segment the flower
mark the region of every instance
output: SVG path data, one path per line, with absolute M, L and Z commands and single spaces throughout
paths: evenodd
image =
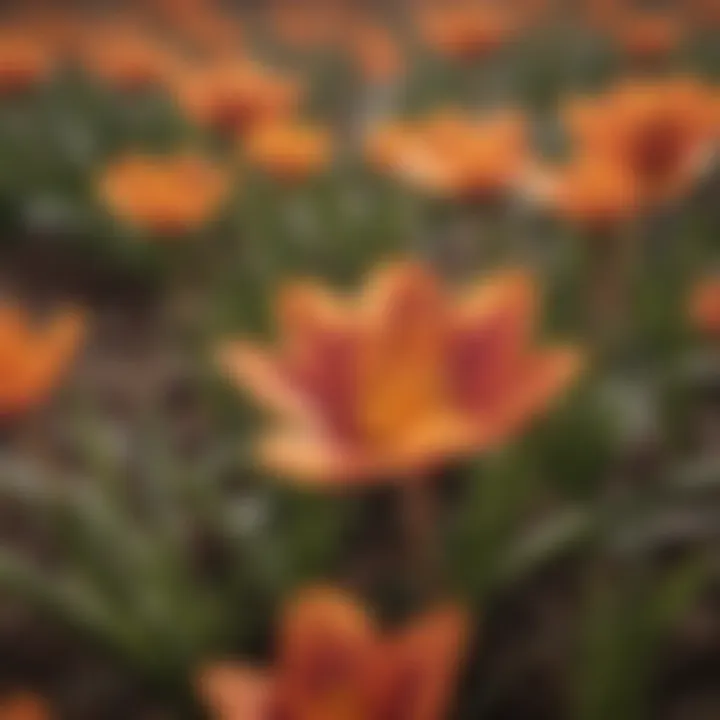
M 272 177 L 288 182 L 299 182 L 324 170 L 331 160 L 331 140 L 328 132 L 318 128 L 288 123 L 270 123 L 261 126 L 248 137 L 244 145 L 247 158 L 254 165 Z
M 518 25 L 514 13 L 506 5 L 489 3 L 478 5 L 466 5 L 432 6 L 419 15 L 419 31 L 426 44 L 438 53 L 456 60 L 472 60 L 492 54 L 515 38 L 518 31 Z
M 10 95 L 26 91 L 48 79 L 54 68 L 55 61 L 52 53 L 39 38 L 18 28 L 14 29 L 5 28 L 0 31 L 0 95 Z
M 33 324 L 22 309 L 8 304 L 0 305 L 0 410 L 3 417 L 14 416 L 33 409 L 45 401 L 67 368 L 76 352 L 84 334 L 84 322 L 79 313 L 71 310 L 59 312 L 49 320 L 40 325 Z
M 699 82 L 689 79 L 677 78 L 672 80 L 627 81 L 604 95 L 591 99 L 574 100 L 565 108 L 565 117 L 572 137 L 582 152 L 605 155 L 609 159 L 626 167 L 636 178 L 643 201 L 648 202 L 664 201 L 681 195 L 692 186 L 710 159 L 717 129 L 713 110 L 714 98 L 712 92 Z
M 689 302 L 689 314 L 692 325 L 705 334 L 720 337 L 720 276 L 705 279 L 697 283 L 691 294 Z
M 457 674 L 467 641 L 468 621 L 464 612 L 454 605 L 442 606 L 417 619 L 404 630 L 389 636 L 381 633 L 373 619 L 351 598 L 338 590 L 315 588 L 303 592 L 285 611 L 279 631 L 279 653 L 275 669 L 268 671 L 233 663 L 212 664 L 199 676 L 199 691 L 213 717 L 219 720 L 263 720 L 274 716 L 292 720 L 378 720 L 382 718 L 403 718 L 409 720 L 439 720 L 447 715 Z
M 229 177 L 225 172 L 201 156 L 187 153 L 168 157 L 133 155 L 121 158 L 106 169 L 98 182 L 98 192 L 101 199 L 116 216 L 142 230 L 156 235 L 173 236 L 198 230 L 211 221 L 218 212 L 229 191 Z
M 376 270 L 356 301 L 338 297 L 308 282 L 291 285 L 280 294 L 277 310 L 281 337 L 279 350 L 272 351 L 245 341 L 229 342 L 220 349 L 219 361 L 231 380 L 245 388 L 280 418 L 280 426 L 259 441 L 259 460 L 268 467 L 306 483 L 337 487 L 346 482 L 370 483 L 398 479 L 430 470 L 440 463 L 505 442 L 545 409 L 577 375 L 580 365 L 578 350 L 565 347 L 538 347 L 534 339 L 538 301 L 536 284 L 523 272 L 507 271 L 478 284 L 454 298 L 427 267 L 410 262 L 401 262 Z
M 287 117 L 296 106 L 300 96 L 299 86 L 294 81 L 281 77 L 262 67 L 244 60 L 240 61 L 219 61 L 178 74 L 174 86 L 178 101 L 189 117 L 200 124 L 222 132 L 242 135 L 257 127 L 259 124 Z
M 557 215 L 581 227 L 602 232 L 612 229 L 636 216 L 640 210 L 638 188 L 634 176 L 622 165 L 603 156 L 586 154 L 575 158 L 562 167 L 539 171 L 531 183 L 531 192 L 535 190 L 540 197 Z
M 384 164 L 394 174 L 410 184 L 432 194 L 463 200 L 480 201 L 496 200 L 513 189 L 526 169 L 528 153 L 527 127 L 523 117 L 507 110 L 479 120 L 451 112 L 439 113 L 414 126 L 387 128 L 371 142 L 371 154 L 376 164 Z

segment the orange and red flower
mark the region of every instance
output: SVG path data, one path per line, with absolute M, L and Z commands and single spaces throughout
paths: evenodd
M 246 157 L 253 165 L 272 177 L 285 182 L 300 182 L 325 170 L 331 161 L 332 143 L 328 132 L 319 128 L 289 123 L 267 123 L 250 134 L 243 145 Z
M 295 108 L 300 98 L 300 88 L 295 81 L 278 75 L 263 67 L 243 61 L 219 61 L 203 67 L 191 69 L 177 75 L 173 86 L 180 105 L 190 118 L 202 125 L 232 135 L 241 135 L 255 128 L 260 124 L 288 117 Z
M 0 305 L 0 405 L 0 416 L 13 416 L 35 408 L 47 399 L 74 357 L 84 333 L 84 321 L 76 311 L 61 312 L 42 325 L 34 324 L 22 309 L 8 305 Z
M 451 702 L 453 687 L 468 639 L 468 621 L 463 611 L 454 605 L 441 607 L 416 620 L 405 630 L 389 636 L 382 634 L 373 619 L 350 597 L 339 591 L 318 588 L 306 591 L 288 607 L 281 622 L 277 664 L 272 672 L 242 665 L 227 663 L 210 666 L 199 678 L 199 692 L 216 720 L 262 720 L 277 716 L 289 720 L 378 720 L 382 718 L 401 718 L 405 720 L 439 720 L 446 716 Z
M 713 92 L 698 81 L 679 78 L 665 81 L 627 81 L 603 96 L 571 102 L 565 111 L 571 136 L 579 146 L 579 151 L 601 155 L 626 167 L 635 177 L 644 200 L 650 202 L 675 198 L 692 186 L 711 156 L 717 133 Z
M 535 337 L 539 299 L 534 281 L 522 272 L 502 273 L 454 298 L 428 268 L 412 263 L 401 263 L 377 270 L 356 302 L 338 297 L 311 284 L 293 285 L 281 294 L 278 307 L 282 346 L 277 353 L 243 341 L 226 344 L 219 354 L 223 368 L 235 382 L 249 390 L 281 419 L 281 425 L 259 444 L 259 457 L 266 466 L 305 482 L 335 487 L 344 482 L 374 482 L 410 476 L 460 456 L 488 448 L 509 438 L 546 409 L 577 375 L 581 362 L 575 348 L 536 346 Z
M 101 199 L 115 216 L 146 232 L 161 236 L 174 236 L 199 230 L 216 216 L 229 192 L 229 179 L 228 174 L 203 157 L 188 153 L 169 157 L 133 155 L 121 159 L 107 168 L 98 183 L 98 191 Z

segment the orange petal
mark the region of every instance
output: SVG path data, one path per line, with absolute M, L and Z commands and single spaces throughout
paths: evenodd
M 281 334 L 292 351 L 304 351 L 307 344 L 312 342 L 317 333 L 341 327 L 349 322 L 348 309 L 339 298 L 318 285 L 308 281 L 295 283 L 287 286 L 279 294 L 276 312 L 279 321 Z
M 218 363 L 221 368 L 234 383 L 247 389 L 267 408 L 287 418 L 310 422 L 313 420 L 310 409 L 281 366 L 281 362 L 272 356 L 270 352 L 247 342 L 237 341 L 227 343 L 221 347 L 218 353 Z
M 530 274 L 522 270 L 508 270 L 499 273 L 490 279 L 467 291 L 460 297 L 456 306 L 455 316 L 460 328 L 470 328 L 480 326 L 487 322 L 493 322 L 499 315 L 516 330 L 515 340 L 520 343 L 526 341 L 533 330 L 537 317 L 537 309 L 539 305 L 539 289 L 535 280 Z
M 360 300 L 365 319 L 374 320 L 387 318 L 391 311 L 398 311 L 413 303 L 429 304 L 440 299 L 440 284 L 431 269 L 418 262 L 408 261 L 399 261 L 389 263 L 375 271 L 368 282 Z
M 377 662 L 379 699 L 378 717 L 389 718 L 403 718 L 409 720 L 439 720 L 447 716 L 460 664 L 468 641 L 469 623 L 466 613 L 456 606 L 450 606 L 438 610 L 415 622 L 408 630 L 387 644 Z
M 341 437 L 351 436 L 354 432 L 353 402 L 355 389 L 355 369 L 357 337 L 357 325 L 350 309 L 336 296 L 313 284 L 299 283 L 288 287 L 280 294 L 278 312 L 284 344 L 283 351 L 290 372 L 305 396 L 311 401 L 319 419 L 327 430 Z
M 485 407 L 493 405 L 511 377 L 517 372 L 531 342 L 539 304 L 537 287 L 531 276 L 522 271 L 508 271 L 466 293 L 456 304 L 454 315 L 454 335 L 451 347 L 451 370 L 454 394 L 470 412 L 476 413 Z
M 393 448 L 389 456 L 382 461 L 388 475 L 400 475 L 405 476 L 422 472 L 450 459 L 461 457 L 474 450 L 481 449 L 487 441 L 479 430 L 477 423 L 456 415 L 439 411 L 414 428 L 412 432 Z
M 198 680 L 198 689 L 201 697 L 212 714 L 213 720 L 264 720 L 269 717 L 273 698 L 273 684 L 268 674 L 245 666 L 230 663 L 213 665 L 204 670 Z
M 570 347 L 558 347 L 536 353 L 512 386 L 509 393 L 497 410 L 495 414 L 484 419 L 488 426 L 492 427 L 496 440 L 501 441 L 512 434 L 521 431 L 524 426 L 531 422 L 549 406 L 555 399 L 561 395 L 578 376 L 583 366 L 583 358 L 578 349 Z
M 366 437 L 381 444 L 394 442 L 408 434 L 416 424 L 445 408 L 447 395 L 444 385 L 445 321 L 445 304 L 442 289 L 436 277 L 422 266 L 409 263 L 391 266 L 374 276 L 362 300 L 363 330 L 359 361 L 357 392 L 359 420 Z
M 364 476 L 368 470 L 367 463 L 345 448 L 320 435 L 313 435 L 293 430 L 281 431 L 262 438 L 258 450 L 258 458 L 262 465 L 303 485 L 323 487 L 340 487 L 342 482 L 353 482 Z
M 374 622 L 351 597 L 339 591 L 327 588 L 316 588 L 305 591 L 286 608 L 281 626 L 279 679 L 283 702 L 298 711 L 298 716 L 322 720 L 333 720 L 340 717 L 369 718 L 371 669 L 377 642 Z
M 67 367 L 81 339 L 84 329 L 84 323 L 81 313 L 69 311 L 59 314 L 44 327 L 36 328 L 21 310 L 5 308 L 0 319 L 0 362 L 2 381 L 0 388 L 0 410 L 5 413 L 18 412 L 29 408 L 44 400 Z

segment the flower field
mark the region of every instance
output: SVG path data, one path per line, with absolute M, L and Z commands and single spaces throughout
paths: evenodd
M 0 720 L 718 720 L 720 716 L 720 4 L 715 0 L 401 0 L 391 3 L 354 0 L 146 0 L 62 3 L 28 0 L 0 9 Z

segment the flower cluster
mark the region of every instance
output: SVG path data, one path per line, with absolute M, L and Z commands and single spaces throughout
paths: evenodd
M 104 318 L 77 308 L 104 296 L 99 315 L 112 316 L 122 304 L 108 287 L 155 282 L 146 318 L 163 325 L 154 341 L 182 335 L 164 365 L 182 365 L 199 388 L 209 368 L 216 391 L 235 408 L 243 398 L 265 413 L 259 434 L 249 412 L 232 428 L 229 454 L 213 398 L 187 413 L 199 439 L 168 421 L 171 453 L 204 469 L 227 462 L 245 490 L 270 476 L 280 481 L 263 497 L 270 507 L 281 493 L 307 494 L 366 508 L 388 500 L 386 556 L 349 562 L 327 582 L 280 578 L 283 552 L 246 552 L 267 587 L 257 590 L 250 570 L 227 591 L 204 559 L 204 543 L 262 542 L 285 521 L 282 513 L 258 520 L 225 512 L 225 475 L 211 488 L 136 489 L 153 472 L 139 473 L 107 502 L 75 502 L 70 487 L 52 524 L 78 553 L 68 582 L 43 602 L 66 613 L 77 603 L 86 626 L 158 686 L 186 681 L 185 696 L 218 720 L 441 720 L 451 716 L 478 629 L 474 604 L 490 602 L 488 588 L 562 542 L 547 532 L 532 546 L 506 541 L 520 515 L 540 516 L 556 502 L 591 518 L 578 534 L 585 540 L 641 508 L 643 520 L 663 499 L 641 494 L 657 480 L 670 497 L 692 483 L 665 478 L 688 463 L 717 468 L 717 422 L 682 408 L 683 432 L 664 425 L 678 393 L 690 409 L 706 378 L 684 376 L 709 363 L 715 389 L 720 331 L 720 277 L 717 272 L 720 99 L 716 69 L 718 0 L 686 0 L 657 7 L 625 0 L 411 0 L 386 7 L 333 0 L 226 4 L 189 0 L 138 0 L 116 9 L 53 9 L 45 2 L 1 15 L 0 28 L 0 184 L 3 281 L 30 297 L 0 304 L 0 412 L 4 429 L 66 408 L 51 398 Z M 477 478 L 489 525 L 481 530 L 483 574 L 470 593 L 443 568 L 447 526 L 459 521 L 445 500 L 457 475 L 462 496 Z M 282 608 L 270 663 L 238 662 L 237 632 L 222 603 L 246 591 L 255 606 L 278 601 Z M 114 543 L 150 515 L 158 525 L 132 545 L 116 579 L 95 555 L 93 531 Z M 0 697 L 0 720 L 44 720 L 54 716 L 34 693 L 21 691 Z M 56 576 L 50 552 L 37 578 L 0 559 L 0 584 L 35 589 Z M 39 273 L 28 286 L 14 264 L 28 246 L 34 270 L 65 255 L 73 272 L 57 267 L 57 287 Z M 556 472 L 584 489 L 564 496 L 560 481 L 539 498 L 530 495 Z M 645 525 L 599 546 L 601 552 L 644 542 Z M 524 479 L 497 496 L 493 462 Z M 65 520 L 92 516 L 89 531 L 67 532 Z M 615 386 L 628 387 L 630 412 L 610 397 Z M 632 461 L 663 441 L 669 446 L 647 463 Z M 170 628 L 166 666 L 153 653 Z M 604 435 L 604 403 L 621 418 Z M 383 587 L 386 560 L 402 592 Z M 85 563 L 101 576 L 98 591 L 82 574 Z M 652 479 L 626 487 L 637 466 Z M 192 495 L 191 520 L 175 510 Z M 165 615 L 177 603 L 187 626 Z M 67 390 L 88 381 L 77 371 Z M 548 422 L 566 401 L 567 417 Z M 132 592 L 145 584 L 153 589 L 139 599 Z M 636 380 L 642 362 L 652 380 Z M 169 400 L 158 415 L 176 413 Z

